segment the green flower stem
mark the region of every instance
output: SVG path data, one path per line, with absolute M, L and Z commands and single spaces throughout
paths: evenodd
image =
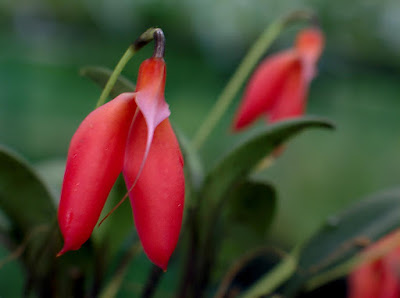
M 103 90 L 98 101 L 97 100 L 96 108 L 104 104 L 105 103 L 107 98 L 115 84 L 119 76 L 126 65 L 136 52 L 137 51 L 132 44 L 126 51 L 121 58 L 114 70 Z
M 210 112 L 198 130 L 193 140 L 193 147 L 197 149 L 201 147 L 206 139 L 212 131 L 227 109 L 240 89 L 244 82 L 259 60 L 278 36 L 286 26 L 294 22 L 305 19 L 315 21 L 315 16 L 309 12 L 301 11 L 297 11 L 284 18 L 282 18 L 268 26 L 257 41 L 256 41 L 242 61 L 218 98 Z
M 123 55 L 118 63 L 115 68 L 102 92 L 98 101 L 96 105 L 96 108 L 104 104 L 106 100 L 114 86 L 119 76 L 124 68 L 128 62 L 135 54 L 138 51 L 147 44 L 154 39 L 155 43 L 154 55 L 153 56 L 157 57 L 161 57 L 164 55 L 165 43 L 165 39 L 163 31 L 159 28 L 150 28 L 143 33 L 142 33 L 138 39 L 132 44 L 129 47 Z
M 223 298 L 228 296 L 229 289 L 233 281 L 240 271 L 253 259 L 257 257 L 261 256 L 266 253 L 273 253 L 282 258 L 284 258 L 288 255 L 286 253 L 278 249 L 270 247 L 261 247 L 246 253 L 241 257 L 230 267 L 228 271 L 223 278 L 221 283 L 214 297 L 215 298 Z
M 285 257 L 276 267 L 266 274 L 259 279 L 256 283 L 241 296 L 241 298 L 247 298 L 260 297 L 269 294 L 277 288 L 283 283 L 290 278 L 291 275 L 296 271 L 301 250 L 302 245 L 299 245 L 294 248 L 292 252 Z

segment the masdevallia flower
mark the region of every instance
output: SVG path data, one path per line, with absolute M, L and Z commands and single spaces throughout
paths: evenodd
M 262 115 L 266 116 L 268 122 L 272 123 L 285 119 L 297 117 L 301 116 L 304 112 L 309 85 L 316 73 L 316 64 L 321 54 L 324 43 L 324 37 L 321 31 L 315 28 L 303 29 L 298 35 L 294 47 L 266 58 L 258 67 L 252 75 L 246 88 L 244 94 L 241 104 L 234 120 L 233 129 L 236 131 L 243 129 Z
M 134 93 L 124 93 L 90 113 L 80 125 L 72 138 L 68 154 L 58 213 L 59 224 L 64 240 L 64 245 L 58 256 L 70 250 L 77 250 L 90 236 L 98 220 L 110 191 L 118 176 L 122 171 L 128 189 L 136 228 L 146 254 L 153 263 L 166 270 L 169 259 L 178 241 L 182 221 L 185 190 L 183 168 L 183 160 L 178 142 L 168 119 L 170 111 L 164 97 L 166 70 L 163 58 L 154 57 L 144 61 L 140 66 L 136 90 Z

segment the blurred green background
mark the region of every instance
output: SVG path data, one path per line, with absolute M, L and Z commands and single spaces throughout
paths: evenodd
M 248 49 L 267 25 L 278 17 L 297 9 L 312 9 L 319 15 L 322 27 L 326 35 L 326 48 L 319 64 L 319 74 L 312 84 L 309 97 L 307 114 L 323 116 L 332 120 L 338 125 L 335 132 L 309 131 L 291 141 L 283 155 L 267 171 L 257 175 L 274 182 L 279 192 L 279 210 L 269 238 L 288 247 L 310 235 L 330 215 L 344 208 L 365 195 L 396 185 L 400 180 L 400 34 L 400 2 L 395 0 L 314 1 L 284 0 L 265 1 L 261 0 L 187 0 L 82 0 L 0 0 L 0 142 L 18 152 L 35 165 L 52 186 L 55 193 L 59 192 L 64 162 L 70 138 L 82 119 L 94 106 L 101 91 L 93 83 L 79 75 L 79 68 L 88 65 L 100 65 L 113 68 L 130 42 L 150 26 L 159 26 L 164 30 L 167 40 L 166 60 L 168 69 L 166 97 L 172 111 L 171 120 L 191 139 L 221 90 Z M 240 99 L 239 95 L 230 110 L 200 152 L 208 169 L 231 147 L 247 134 L 233 136 L 229 131 L 233 113 Z M 153 47 L 149 46 L 138 54 L 123 72 L 130 79 L 135 80 L 140 62 L 151 55 Z M 272 47 L 271 52 L 290 46 L 299 26 L 293 26 L 284 32 Z M 14 263 L 0 267 L 0 290 L 18 269 Z M 14 281 L 16 289 L 22 285 L 22 281 Z

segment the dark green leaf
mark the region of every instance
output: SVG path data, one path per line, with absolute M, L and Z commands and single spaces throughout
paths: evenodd
M 228 266 L 232 264 L 232 260 L 236 260 L 249 250 L 264 245 L 267 228 L 272 222 L 276 206 L 276 196 L 274 188 L 269 184 L 261 182 L 250 181 L 246 181 L 227 194 L 221 209 L 223 216 L 221 222 L 221 231 L 217 237 L 221 243 L 215 270 L 217 276 L 226 271 Z
M 332 129 L 333 125 L 326 121 L 318 119 L 308 118 L 304 118 L 295 120 L 285 121 L 271 126 L 261 133 L 240 145 L 232 151 L 207 175 L 203 189 L 202 197 L 201 212 L 203 219 L 208 223 L 211 230 L 219 215 L 223 198 L 237 185 L 246 180 L 248 176 L 257 164 L 270 154 L 286 140 L 303 130 L 308 128 L 319 127 Z
M 71 252 L 61 257 L 56 259 L 56 255 L 62 246 L 62 239 L 58 228 L 55 201 L 47 187 L 32 168 L 24 161 L 14 153 L 4 147 L 0 147 L 0 208 L 9 221 L 10 229 L 7 234 L 14 244 L 8 248 L 13 249 L 13 254 L 20 254 L 28 276 L 27 290 L 35 289 L 39 296 L 47 297 L 52 295 L 52 289 L 51 284 L 65 294 L 72 291 L 71 285 L 77 278 L 81 278 L 93 262 L 93 252 L 88 241 L 78 252 Z
M 81 69 L 80 74 L 85 77 L 89 78 L 103 89 L 107 82 L 113 71 L 109 69 L 102 67 L 86 67 Z M 113 88 L 110 93 L 110 96 L 114 98 L 120 94 L 126 92 L 135 92 L 135 84 L 134 84 L 126 78 L 120 75 L 117 80 Z
M 208 276 L 211 266 L 215 261 L 215 253 L 220 241 L 218 234 L 220 230 L 218 223 L 224 202 L 224 199 L 235 186 L 246 180 L 251 171 L 266 157 L 291 137 L 308 128 L 318 127 L 332 129 L 333 125 L 325 120 L 310 118 L 302 118 L 300 119 L 285 121 L 271 126 L 261 133 L 239 146 L 231 152 L 207 175 L 201 195 L 201 204 L 200 217 L 204 224 L 200 235 L 201 249 L 204 256 L 198 271 L 199 277 Z
M 55 254 L 61 245 L 61 240 L 56 223 L 56 211 L 54 200 L 48 189 L 35 172 L 28 164 L 15 154 L 1 146 L 0 148 L 0 207 L 10 222 L 11 229 L 9 235 L 16 245 L 13 249 L 24 248 L 22 258 L 27 268 L 30 278 L 33 283 L 45 282 L 46 276 L 54 265 Z
M 47 224 L 54 222 L 56 218 L 56 208 L 52 197 L 48 189 L 35 172 L 30 166 L 15 154 L 1 146 L 0 148 L 0 207 L 12 223 L 16 230 L 21 232 L 21 236 L 25 235 L 36 226 Z
M 400 226 L 400 188 L 375 195 L 362 201 L 346 211 L 339 215 L 329 218 L 324 227 L 313 237 L 307 243 L 304 247 L 300 256 L 299 265 L 299 272 L 295 278 L 293 278 L 287 286 L 288 293 L 292 293 L 313 277 L 333 269 L 353 257 L 371 243 Z
M 229 223 L 229 225 L 234 224 L 245 225 L 261 237 L 265 236 L 266 230 L 272 221 L 276 206 L 276 196 L 275 189 L 269 184 L 261 182 L 250 181 L 246 181 L 233 190 L 229 195 L 226 207 L 227 211 L 227 217 L 226 219 Z
M 263 132 L 244 143 L 240 145 L 231 152 L 207 175 L 204 190 L 204 194 L 203 198 L 207 200 L 207 205 L 211 201 L 216 202 L 222 198 L 228 190 L 239 181 L 245 179 L 253 169 L 259 162 L 270 154 L 281 144 L 298 133 L 306 129 L 318 127 L 332 129 L 333 125 L 329 122 L 325 120 L 310 118 L 299 119 L 281 122 L 268 128 Z

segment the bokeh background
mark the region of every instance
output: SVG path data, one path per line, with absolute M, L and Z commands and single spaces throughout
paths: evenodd
M 279 209 L 268 239 L 287 248 L 309 236 L 329 217 L 370 193 L 396 186 L 400 181 L 400 5 L 396 0 L 319 1 L 315 0 L 218 0 L 81 0 L 0 0 L 0 143 L 14 150 L 34 164 L 55 192 L 59 192 L 69 140 L 82 119 L 94 106 L 101 91 L 93 83 L 79 75 L 79 68 L 88 65 L 100 65 L 113 68 L 130 42 L 148 27 L 159 26 L 164 30 L 167 40 L 166 60 L 168 69 L 166 98 L 172 109 L 171 119 L 179 129 L 191 138 L 246 51 L 270 22 L 296 9 L 311 9 L 319 15 L 322 27 L 326 35 L 326 48 L 319 64 L 319 74 L 312 84 L 309 97 L 307 114 L 323 116 L 337 123 L 337 130 L 332 132 L 314 130 L 302 134 L 289 143 L 285 152 L 268 170 L 257 175 L 275 183 L 279 194 Z M 245 135 L 233 136 L 230 131 L 232 115 L 240 99 L 238 95 L 235 102 L 201 151 L 207 169 Z M 3 264 L 0 258 L 0 294 L 7 288 L 19 288 L 22 284 L 22 274 L 17 262 Z M 123 74 L 135 81 L 139 63 L 151 55 L 152 47 L 148 46 L 129 63 Z M 281 35 L 269 52 L 273 52 L 291 45 L 299 26 L 292 26 Z M 0 247 L 1 256 L 5 257 L 9 253 Z M 8 289 L 8 295 L 19 293 Z

